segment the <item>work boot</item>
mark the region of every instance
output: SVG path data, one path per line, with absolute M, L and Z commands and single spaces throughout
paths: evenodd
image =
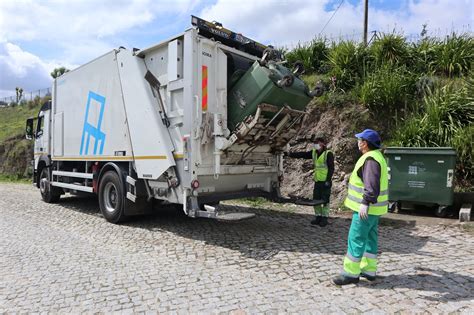
M 315 219 L 314 218 L 311 222 L 312 225 L 316 225 L 320 224 L 321 220 L 322 217 L 320 216 L 316 216 Z
M 359 278 L 349 277 L 343 275 L 339 275 L 339 276 L 333 278 L 332 281 L 335 285 L 337 285 L 341 286 L 351 284 L 355 284 L 359 282 Z
M 324 227 L 327 226 L 328 222 L 328 217 L 322 216 L 320 222 L 319 220 L 319 225 L 320 227 Z
M 369 275 L 363 272 L 362 272 L 360 276 L 365 278 L 369 281 L 374 281 L 376 280 L 376 276 Z

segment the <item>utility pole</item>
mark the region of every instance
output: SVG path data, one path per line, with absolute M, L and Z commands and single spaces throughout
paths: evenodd
M 364 45 L 367 45 L 368 31 L 368 0 L 365 0 L 364 7 Z

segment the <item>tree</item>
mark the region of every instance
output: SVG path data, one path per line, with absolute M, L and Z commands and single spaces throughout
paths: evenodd
M 422 30 L 420 34 L 420 35 L 423 39 L 427 34 L 428 33 L 427 28 L 427 23 L 423 23 L 425 24 L 422 24 Z
M 60 68 L 56 68 L 49 74 L 51 75 L 53 79 L 55 79 L 60 76 L 67 72 L 71 71 L 70 70 L 65 68 L 66 67 L 58 67 Z
M 23 95 L 23 89 L 19 87 L 17 87 L 15 88 L 16 92 L 16 103 L 20 103 L 19 102 L 21 99 Z

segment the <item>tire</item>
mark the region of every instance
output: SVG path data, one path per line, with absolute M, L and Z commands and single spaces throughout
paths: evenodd
M 52 186 L 50 182 L 51 182 L 51 175 L 49 167 L 45 167 L 41 169 L 39 180 L 40 191 L 43 201 L 47 202 L 48 203 L 55 203 L 59 201 L 61 193 L 60 192 L 57 188 Z
M 396 206 L 397 212 L 401 212 L 402 210 L 402 202 L 400 201 L 399 200 L 396 204 Z
M 435 215 L 438 217 L 443 218 L 447 216 L 448 212 L 448 207 L 446 206 L 440 206 L 435 209 Z
M 397 202 L 390 202 L 389 205 L 388 212 L 390 213 L 394 213 L 397 207 Z
M 122 182 L 118 174 L 114 171 L 107 171 L 102 177 L 100 181 L 99 188 L 99 203 L 101 212 L 104 217 L 108 222 L 115 223 L 123 222 L 127 218 L 124 213 L 124 209 L 125 201 Z

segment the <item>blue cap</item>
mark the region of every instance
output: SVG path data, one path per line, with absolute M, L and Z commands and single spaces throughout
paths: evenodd
M 381 139 L 378 133 L 375 131 L 371 129 L 366 129 L 363 131 L 355 135 L 357 138 L 361 138 L 369 142 L 376 147 L 379 148 L 381 147 Z

